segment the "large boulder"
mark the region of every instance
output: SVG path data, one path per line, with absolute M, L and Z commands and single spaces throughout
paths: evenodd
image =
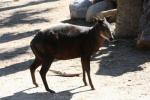
M 87 11 L 88 8 L 90 8 L 88 7 L 92 5 L 92 2 L 88 0 L 73 0 L 73 2 L 69 5 L 70 13 L 71 18 L 85 18 Z
M 93 4 L 103 1 L 105 0 L 92 0 Z
M 92 5 L 93 6 L 90 6 L 87 12 L 86 16 L 86 20 L 87 22 L 91 22 L 96 15 L 102 11 L 109 10 L 114 8 L 113 4 L 108 0 L 103 0 L 105 1 L 102 1 Z

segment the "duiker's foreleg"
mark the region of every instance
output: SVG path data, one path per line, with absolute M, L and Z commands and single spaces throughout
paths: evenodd
M 30 67 L 31 76 L 33 84 L 37 87 L 38 87 L 38 85 L 35 78 L 35 71 L 38 67 L 38 65 L 39 67 L 41 63 L 36 57 L 35 59 Z
M 42 62 L 42 67 L 40 71 L 40 73 L 43 83 L 45 87 L 45 89 L 49 92 L 54 93 L 56 92 L 50 89 L 49 88 L 48 83 L 47 85 L 46 74 L 48 71 L 52 62 L 54 59 L 50 58 L 52 59 L 47 59 L 43 61 L 45 62 Z
M 88 58 L 87 56 L 85 57 L 80 58 L 82 59 L 82 66 L 84 66 L 86 72 L 89 80 L 89 84 L 90 84 L 92 90 L 94 90 L 95 89 L 92 82 L 90 74 L 90 55 Z

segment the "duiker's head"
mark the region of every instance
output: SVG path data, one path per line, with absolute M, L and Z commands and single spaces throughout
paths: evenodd
M 96 31 L 99 35 L 100 37 L 105 39 L 109 41 L 112 41 L 113 40 L 113 36 L 109 28 L 109 24 L 106 20 L 105 18 L 103 19 L 101 19 L 97 20 L 96 18 L 96 22 L 95 27 Z

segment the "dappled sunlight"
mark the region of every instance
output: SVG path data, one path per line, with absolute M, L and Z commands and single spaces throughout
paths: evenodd
M 54 2 L 59 0 L 23 0 L 22 5 L 19 1 L 17 2 L 13 2 L 12 0 L 10 1 L 4 1 L 6 0 L 2 1 L 4 0 L 0 1 L 0 11 L 5 11 L 9 10 L 20 9 L 26 7 L 37 5 L 45 3 Z M 14 4 L 12 5 L 10 7 L 10 4 Z
M 29 46 L 24 46 L 26 47 L 15 48 L 14 50 L 10 51 L 8 51 L 0 53 L 0 60 L 4 60 L 14 58 L 12 57 L 17 57 L 19 55 L 27 53 L 26 52 L 29 48 Z
M 16 74 L 14 73 L 27 70 L 33 61 L 32 59 L 24 62 L 22 62 L 11 65 L 3 67 L 5 68 L 0 68 L 0 77 L 5 76 L 12 74 Z
M 50 8 L 52 9 L 48 9 L 39 11 L 27 11 L 29 10 L 24 11 L 20 11 L 14 12 L 11 16 L 4 19 L 3 18 L 0 24 L 0 26 L 1 28 L 6 27 L 12 27 L 23 24 L 33 24 L 40 23 L 49 22 L 49 20 L 44 18 L 37 18 L 31 17 L 35 15 L 38 16 L 36 15 L 41 14 L 49 11 L 55 8 Z
M 4 43 L 11 42 L 16 40 L 20 40 L 34 35 L 36 34 L 36 30 L 32 30 L 34 31 L 30 31 L 21 33 L 14 33 L 16 32 L 12 33 L 8 33 L 1 35 L 0 39 L 0 43 Z
M 32 87 L 34 88 L 29 88 L 13 94 L 14 95 L 12 95 L 5 97 L 0 98 L 0 99 L 4 100 L 11 99 L 16 99 L 16 98 L 20 100 L 27 100 L 27 99 L 29 100 L 33 100 L 33 98 L 36 98 L 36 100 L 43 100 L 41 99 L 48 100 L 71 100 L 72 96 L 78 94 L 78 95 L 84 93 L 91 94 L 89 93 L 93 91 L 92 90 L 86 89 L 82 86 L 78 86 L 80 87 L 73 88 L 59 92 L 55 93 L 55 94 L 47 92 L 41 92 L 41 91 L 34 93 L 30 91 L 37 88 Z M 71 92 L 74 91 L 76 92 Z

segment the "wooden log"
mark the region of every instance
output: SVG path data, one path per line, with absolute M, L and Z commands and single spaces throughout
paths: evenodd
M 117 9 L 113 9 L 109 10 L 103 11 L 97 14 L 96 17 L 100 19 L 103 19 L 105 16 L 105 18 L 109 18 L 109 20 L 107 21 L 111 22 L 115 22 L 116 21 Z
M 18 0 L 12 0 L 16 2 L 16 1 L 20 1 Z

